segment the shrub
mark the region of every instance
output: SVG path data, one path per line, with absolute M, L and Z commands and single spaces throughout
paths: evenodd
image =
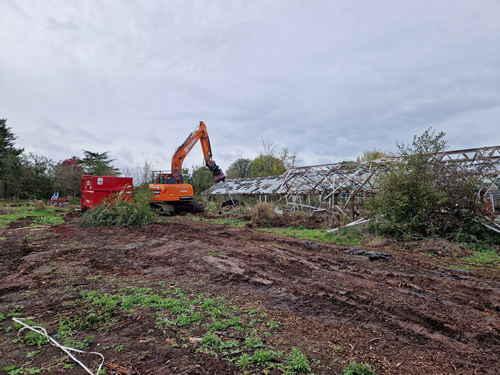
M 400 161 L 393 164 L 387 174 L 379 178 L 380 190 L 370 203 L 377 219 L 373 227 L 378 231 L 401 237 L 421 237 L 438 236 L 452 239 L 457 230 L 474 233 L 477 231 L 476 218 L 482 215 L 484 211 L 477 197 L 481 181 L 477 176 L 481 175 L 481 165 L 475 165 L 469 168 L 460 163 L 443 162 L 440 155 L 447 147 L 443 131 L 436 135 L 429 128 L 419 137 L 415 136 L 411 146 L 398 145 L 400 157 Z
M 250 212 L 251 216 L 251 221 L 252 225 L 259 226 L 276 226 L 272 224 L 275 223 L 277 218 L 277 214 L 275 213 L 272 205 L 268 203 L 258 203 L 252 207 Z
M 155 214 L 150 206 L 150 194 L 146 187 L 137 189 L 134 193 L 132 200 L 126 201 L 122 200 L 118 194 L 108 201 L 104 202 L 95 208 L 85 212 L 79 220 L 79 224 L 83 226 L 95 226 L 114 225 L 118 226 L 127 225 L 147 225 L 153 223 L 155 219 Z

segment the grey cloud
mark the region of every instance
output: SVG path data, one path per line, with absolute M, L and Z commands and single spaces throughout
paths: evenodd
M 461 148 L 500 144 L 498 128 L 500 93 L 500 5 L 495 0 L 482 0 L 472 3 L 447 0 L 439 1 L 400 2 L 384 0 L 379 4 L 335 2 L 324 0 L 306 3 L 299 1 L 234 1 L 225 3 L 140 1 L 39 2 L 28 0 L 22 3 L 9 1 L 1 3 L 0 46 L 10 53 L 0 56 L 0 117 L 6 117 L 19 135 L 19 145 L 55 159 L 69 158 L 84 148 L 101 152 L 109 150 L 118 163 L 134 165 L 148 157 L 159 168 L 169 168 L 171 154 L 202 119 L 208 125 L 216 162 L 226 167 L 238 157 L 255 157 L 262 138 L 272 138 L 279 148 L 286 147 L 296 152 L 303 163 L 324 163 L 353 159 L 367 149 L 395 150 L 396 141 L 407 141 L 430 126 L 446 132 L 452 147 Z M 186 162 L 200 165 L 200 159 L 196 149 Z M 467 135 L 463 129 L 476 129 Z M 37 135 L 29 133 L 36 128 Z

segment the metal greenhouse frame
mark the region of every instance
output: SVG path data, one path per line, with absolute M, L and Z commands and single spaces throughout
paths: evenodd
M 357 209 L 363 207 L 364 200 L 378 190 L 378 179 L 398 158 L 379 159 L 365 162 L 347 162 L 298 167 L 288 170 L 284 175 L 254 178 L 234 179 L 219 183 L 202 193 L 206 197 L 218 197 L 219 201 L 224 200 L 249 199 L 272 202 L 283 208 L 307 210 L 310 214 L 317 212 L 326 212 L 332 214 L 341 213 L 354 218 Z M 437 154 L 437 160 L 443 163 L 459 163 L 461 168 L 469 170 L 475 177 L 479 176 L 484 183 L 479 194 L 486 199 L 491 199 L 492 209 L 500 208 L 500 203 L 497 208 L 495 203 L 500 197 L 500 146 L 450 151 Z

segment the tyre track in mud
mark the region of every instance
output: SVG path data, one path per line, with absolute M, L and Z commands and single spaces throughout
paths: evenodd
M 75 228 L 70 225 L 61 228 L 53 233 L 62 241 L 88 243 L 88 248 L 60 248 L 58 256 L 83 262 L 104 274 L 135 276 L 145 275 L 192 284 L 201 282 L 208 290 L 261 302 L 274 310 L 297 315 L 320 331 L 330 332 L 338 340 L 342 339 L 334 332 L 341 330 L 356 351 L 383 358 L 393 367 L 385 373 L 436 373 L 429 370 L 439 365 L 443 373 L 496 373 L 499 363 L 497 354 L 500 350 L 499 287 L 495 282 L 486 282 L 472 276 L 466 280 L 455 278 L 435 267 L 422 267 L 420 262 L 394 251 L 391 261 L 370 262 L 364 257 L 347 255 L 342 252 L 346 247 L 320 244 L 320 249 L 311 248 L 302 241 L 243 228 L 228 228 L 220 225 L 180 220 L 169 224 L 161 224 L 140 228 Z
M 393 272 L 390 268 L 412 268 L 411 264 L 395 259 L 383 264 L 370 262 L 340 253 L 338 248 L 328 247 L 320 254 L 303 245 L 302 241 L 283 239 L 271 235 L 240 229 L 231 229 L 232 236 L 219 236 L 220 228 L 207 232 L 205 228 L 199 232 L 193 229 L 184 235 L 183 241 L 176 247 L 171 243 L 166 254 L 179 265 L 183 264 L 183 272 L 173 270 L 179 276 L 194 273 L 207 281 L 221 285 L 221 289 L 244 290 L 262 296 L 274 309 L 289 310 L 302 317 L 333 325 L 354 325 L 375 333 L 386 341 L 395 340 L 401 345 L 417 345 L 417 353 L 424 356 L 430 349 L 435 351 L 435 361 L 440 352 L 448 352 L 442 357 L 465 366 L 472 364 L 488 373 L 488 367 L 485 362 L 498 363 L 497 354 L 500 350 L 498 312 L 495 308 L 498 304 L 499 288 L 474 280 L 459 280 L 418 268 L 412 273 Z M 149 255 L 157 260 L 162 259 L 162 246 Z M 191 237 L 198 239 L 189 244 L 184 241 Z M 200 233 L 207 239 L 202 241 L 198 240 Z

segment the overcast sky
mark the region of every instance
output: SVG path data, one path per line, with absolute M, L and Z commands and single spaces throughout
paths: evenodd
M 172 154 L 201 120 L 207 124 L 215 160 L 225 170 L 235 159 L 256 157 L 263 140 L 275 142 L 278 151 L 285 146 L 297 154 L 300 165 L 322 164 L 354 159 L 366 150 L 396 151 L 396 142 L 409 143 L 429 127 L 445 132 L 450 150 L 500 145 L 500 0 L 411 0 L 407 1 L 273 0 L 146 0 L 0 0 L 0 114 L 18 137 L 17 146 L 57 162 L 75 155 L 81 157 L 82 149 L 98 152 L 109 151 L 118 168 L 133 167 L 147 159 L 158 169 L 169 169 Z M 202 165 L 201 148 L 198 144 L 185 161 L 185 166 Z

